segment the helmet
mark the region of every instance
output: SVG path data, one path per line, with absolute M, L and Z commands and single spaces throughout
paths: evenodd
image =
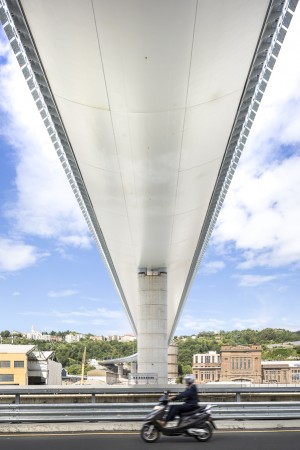
M 183 379 L 186 384 L 190 385 L 194 382 L 195 378 L 192 374 L 189 374 L 185 375 Z

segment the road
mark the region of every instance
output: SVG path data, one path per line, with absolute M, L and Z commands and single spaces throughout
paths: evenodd
M 285 450 L 299 450 L 300 430 L 293 431 L 244 431 L 216 432 L 212 439 L 206 443 L 198 442 L 191 438 L 187 437 L 175 437 L 173 438 L 162 436 L 157 443 L 151 444 L 144 443 L 140 438 L 138 433 L 115 433 L 105 434 L 105 433 L 61 435 L 47 435 L 43 434 L 35 435 L 0 435 L 0 448 L 4 450 L 79 450 L 85 449 L 118 450 L 135 450 L 148 449 L 152 448 L 158 450 L 181 450 L 185 445 L 187 450 L 203 449 L 214 450 Z

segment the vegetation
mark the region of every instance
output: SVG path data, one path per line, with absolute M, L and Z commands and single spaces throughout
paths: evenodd
M 210 332 L 201 332 L 197 335 L 175 337 L 174 340 L 178 345 L 179 377 L 192 372 L 192 360 L 193 354 L 211 351 L 220 351 L 221 345 L 251 345 L 258 344 L 262 345 L 262 358 L 266 360 L 278 360 L 295 359 L 300 358 L 300 346 L 292 348 L 268 348 L 266 345 L 287 342 L 300 341 L 300 332 L 293 332 L 282 329 L 277 329 L 267 328 L 260 331 L 248 329 L 244 330 L 222 331 L 218 333 Z M 57 361 L 61 363 L 63 367 L 67 369 L 70 374 L 80 374 L 84 346 L 87 349 L 86 360 L 93 359 L 100 360 L 116 358 L 131 355 L 137 351 L 136 342 L 104 341 L 94 341 L 90 339 L 90 335 L 86 335 L 84 339 L 69 344 L 64 341 L 57 342 L 39 341 L 30 341 L 20 336 L 13 336 L 13 344 L 33 344 L 40 350 L 51 350 L 55 351 Z M 12 343 L 11 333 L 7 330 L 0 332 L 3 343 Z M 49 334 L 63 337 L 71 332 L 57 332 L 53 331 Z M 85 371 L 89 370 L 93 367 L 86 365 Z
M 267 328 L 260 331 L 248 329 L 244 330 L 222 331 L 218 333 L 210 332 L 202 332 L 197 335 L 191 336 L 183 336 L 174 338 L 178 345 L 178 361 L 181 366 L 180 369 L 183 375 L 190 372 L 186 371 L 192 363 L 192 358 L 193 354 L 201 353 L 205 353 L 209 351 L 220 351 L 221 345 L 253 345 L 258 344 L 262 345 L 262 358 L 268 360 L 284 360 L 290 358 L 297 358 L 300 354 L 300 349 L 296 348 L 273 349 L 268 349 L 265 345 L 278 343 L 300 341 L 300 332 L 292 332 L 288 330 Z

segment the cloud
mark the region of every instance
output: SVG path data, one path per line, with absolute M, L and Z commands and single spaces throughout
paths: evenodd
M 184 314 L 181 319 L 178 327 L 176 331 L 177 334 L 182 332 L 185 333 L 187 329 L 191 335 L 191 332 L 199 332 L 203 330 L 218 331 L 223 328 L 226 323 L 225 321 L 213 318 L 196 317 L 188 314 Z
M 293 20 L 285 42 L 253 126 L 243 155 L 227 196 L 211 241 L 221 252 L 236 250 L 240 258 L 237 268 L 243 270 L 255 267 L 279 267 L 287 265 L 299 266 L 300 254 L 300 243 L 298 227 L 300 220 L 300 129 L 299 121 L 300 113 L 300 60 L 296 57 L 299 39 L 297 35 L 300 24 L 300 11 Z
M 48 253 L 41 253 L 33 246 L 24 243 L 20 241 L 16 241 L 9 239 L 4 238 L 0 238 L 0 271 L 5 272 L 14 272 L 23 269 L 27 268 L 34 265 L 43 257 L 48 256 Z
M 15 296 L 19 296 L 20 294 L 20 292 L 16 292 L 18 291 L 12 293 L 14 294 L 11 295 Z
M 238 278 L 239 280 L 239 284 L 240 286 L 249 287 L 255 287 L 269 282 L 274 280 L 278 277 L 274 275 L 260 275 L 248 274 L 244 274 L 242 275 L 234 275 L 233 278 Z
M 76 310 L 70 311 L 60 311 L 56 310 L 44 311 L 24 311 L 17 313 L 25 316 L 37 316 L 41 317 L 46 316 L 53 317 L 61 319 L 80 318 L 90 318 L 95 320 L 114 319 L 119 319 L 124 317 L 124 313 L 119 311 L 114 310 L 110 310 L 104 307 L 93 309 L 95 310 L 89 310 L 83 307 L 81 307 Z
M 204 264 L 203 265 L 200 270 L 207 274 L 214 274 L 223 269 L 224 267 L 225 269 L 225 263 L 222 261 L 211 261 Z
M 90 233 L 54 149 L 22 74 L 2 32 L 0 36 L 0 51 L 4 62 L 0 66 L 0 95 L 1 101 L 0 110 L 1 116 L 0 133 L 15 153 L 16 165 L 16 173 L 14 198 L 1 207 L 10 223 L 14 233 L 45 238 L 55 238 L 64 246 L 88 248 L 90 244 Z
M 55 298 L 68 297 L 77 295 L 79 292 L 75 290 L 67 289 L 68 290 L 56 291 L 49 291 L 47 295 L 51 298 Z

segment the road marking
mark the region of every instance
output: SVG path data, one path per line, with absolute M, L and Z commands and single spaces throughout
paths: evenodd
M 24 437 L 43 436 L 47 437 L 52 436 L 71 436 L 92 435 L 139 435 L 139 432 L 135 431 L 136 432 L 126 432 L 120 431 L 116 432 L 112 431 L 112 432 L 107 431 L 103 432 L 88 432 L 90 431 L 84 432 L 73 432 L 71 431 L 67 433 L 46 433 L 40 432 L 24 433 L 20 433 L 16 432 L 9 434 L 4 434 L 0 433 L 0 438 L 5 437 Z

